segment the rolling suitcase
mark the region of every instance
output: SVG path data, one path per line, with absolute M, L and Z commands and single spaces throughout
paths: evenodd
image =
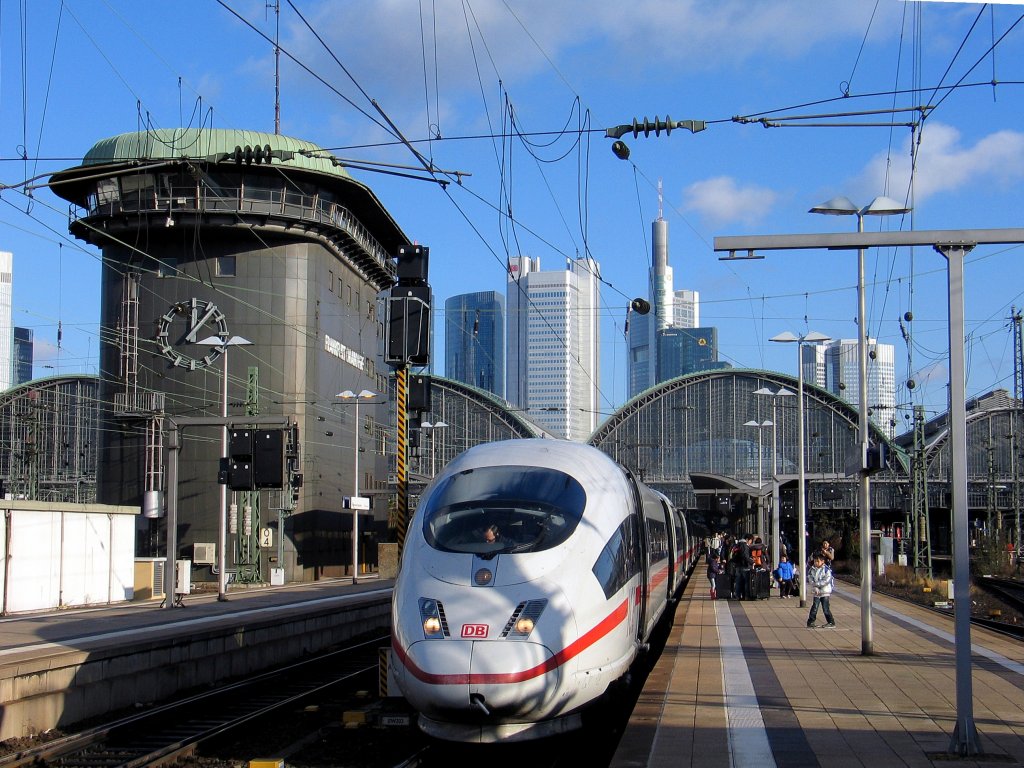
M 753 570 L 750 575 L 750 592 L 749 599 L 755 600 L 766 599 L 770 598 L 770 586 L 771 582 L 770 573 L 766 570 Z
M 728 574 L 723 573 L 715 575 L 715 587 L 717 599 L 729 599 L 731 595 L 731 580 Z

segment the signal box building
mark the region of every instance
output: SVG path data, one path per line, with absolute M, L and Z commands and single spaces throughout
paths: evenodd
M 283 568 L 288 581 L 346 574 L 351 567 L 351 514 L 342 513 L 343 497 L 353 495 L 356 444 L 361 449 L 359 495 L 385 494 L 388 468 L 382 451 L 387 414 L 387 372 L 378 361 L 383 329 L 376 296 L 395 279 L 394 254 L 410 242 L 370 188 L 354 179 L 321 147 L 290 137 L 246 131 L 179 129 L 127 133 L 97 142 L 78 165 L 50 178 L 51 189 L 72 203 L 71 233 L 102 250 L 100 382 L 101 419 L 97 496 L 105 504 L 141 505 L 152 518 L 159 516 L 167 489 L 165 418 L 219 417 L 224 407 L 239 425 L 248 417 L 285 417 L 296 422 L 297 443 L 287 438 L 285 489 L 230 493 L 232 533 L 228 538 L 227 563 L 237 581 L 266 581 L 267 568 Z M 184 429 L 178 488 L 179 557 L 209 561 L 221 507 L 221 487 L 217 482 L 223 435 L 219 426 Z M 345 390 L 382 393 L 360 404 L 358 425 L 350 402 L 336 397 Z M 368 534 L 360 562 L 374 561 L 373 524 L 367 519 L 359 527 Z M 381 502 L 373 514 L 382 528 L 387 505 Z M 201 569 L 192 578 L 211 577 Z

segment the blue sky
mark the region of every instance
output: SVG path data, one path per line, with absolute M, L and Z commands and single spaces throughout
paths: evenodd
M 431 281 L 439 304 L 457 292 L 505 289 L 504 259 L 516 253 L 540 257 L 546 270 L 587 251 L 602 265 L 603 296 L 601 391 L 608 412 L 626 400 L 625 310 L 630 298 L 646 294 L 651 222 L 657 215 L 657 183 L 662 181 L 676 287 L 700 290 L 702 324 L 718 326 L 721 356 L 735 365 L 795 373 L 795 349 L 767 341 L 784 330 L 856 337 L 856 256 L 842 252 L 772 252 L 763 260 L 723 264 L 711 246 L 716 235 L 853 231 L 856 219 L 808 215 L 809 207 L 841 193 L 864 205 L 879 194 L 913 202 L 913 216 L 867 221 L 866 228 L 943 229 L 1020 226 L 1024 167 L 1024 6 L 849 0 L 566 2 L 475 0 L 341 2 L 281 1 L 281 132 L 329 148 L 341 158 L 415 165 L 417 160 L 385 130 L 370 98 L 436 168 L 467 174 L 445 189 L 431 182 L 353 171 L 375 191 L 410 238 L 431 247 Z M 97 252 L 67 236 L 67 204 L 25 179 L 75 165 L 97 140 L 143 127 L 209 126 L 274 131 L 274 64 L 272 48 L 275 14 L 263 0 L 186 0 L 172 4 L 129 0 L 0 1 L 0 185 L 0 249 L 15 253 L 14 320 L 36 331 L 36 374 L 96 371 L 100 265 Z M 869 332 L 896 347 L 898 401 L 941 411 L 946 400 L 946 264 L 934 251 L 870 250 L 867 262 Z M 1021 247 L 978 247 L 966 266 L 968 395 L 1013 386 L 1010 307 L 1024 305 Z M 614 157 L 603 128 L 665 114 L 708 122 L 706 131 L 624 139 L 632 150 L 628 163 Z M 733 121 L 734 116 L 764 117 L 809 127 L 773 127 Z M 933 105 L 922 125 L 918 113 L 884 111 Z M 850 125 L 918 121 L 917 128 Z M 911 140 L 917 165 L 911 186 Z

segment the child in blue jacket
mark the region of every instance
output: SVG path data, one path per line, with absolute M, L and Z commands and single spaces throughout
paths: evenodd
M 772 574 L 778 584 L 780 592 L 780 599 L 787 599 L 792 596 L 794 583 L 795 570 L 792 564 L 788 560 L 787 555 L 781 555 L 779 564 Z

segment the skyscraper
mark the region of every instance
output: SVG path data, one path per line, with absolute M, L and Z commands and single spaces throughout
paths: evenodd
M 657 371 L 675 369 L 675 365 L 659 366 L 660 334 L 670 328 L 696 328 L 699 324 L 699 292 L 690 290 L 673 290 L 673 269 L 668 264 L 668 225 L 663 216 L 663 198 L 659 181 L 659 216 L 652 224 L 652 265 L 649 272 L 649 294 L 652 311 L 647 315 L 630 313 L 628 340 L 628 389 L 630 398 L 666 379 Z
M 32 379 L 34 358 L 33 349 L 33 330 L 27 328 L 15 327 L 13 336 L 14 348 L 14 373 L 13 386 L 19 385 Z
M 592 258 L 580 258 L 569 261 L 565 270 L 541 271 L 539 258 L 521 256 L 510 258 L 507 291 L 507 398 L 515 405 L 526 410 L 531 419 L 553 433 L 572 440 L 585 440 L 597 426 L 599 381 L 599 267 Z
M 803 348 L 804 379 L 826 389 L 855 407 L 859 407 L 859 358 L 858 343 L 856 339 L 839 339 L 820 345 L 810 345 Z M 868 338 L 867 380 L 868 406 L 872 421 L 890 437 L 895 435 L 895 377 L 895 346 Z
M 445 302 L 445 375 L 449 378 L 489 391 L 501 398 L 505 398 L 505 357 L 504 320 L 505 304 L 503 295 L 494 291 L 461 294 L 450 298 Z
M 695 328 L 682 328 L 670 327 L 658 333 L 657 378 L 659 382 L 700 371 L 721 369 L 730 367 L 729 363 L 718 361 L 717 346 L 717 327 Z
M 699 296 L 699 292 L 686 289 L 682 289 L 674 291 L 673 326 L 679 328 L 695 328 L 700 327 Z
M 0 390 L 7 390 L 12 386 L 14 365 L 13 354 L 12 288 L 13 276 L 13 253 L 0 251 Z

